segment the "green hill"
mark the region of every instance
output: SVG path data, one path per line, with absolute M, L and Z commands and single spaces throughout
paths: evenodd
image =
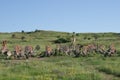
M 73 33 L 63 32 L 52 31 L 36 30 L 37 31 L 25 32 L 21 32 L 5 33 L 0 33 L 0 42 L 4 41 L 2 40 L 6 40 L 8 41 L 8 45 L 9 49 L 11 49 L 12 50 L 15 45 L 20 45 L 22 46 L 31 45 L 35 47 L 36 45 L 40 45 L 42 51 L 43 49 L 44 51 L 45 45 L 49 45 L 53 47 L 54 48 L 56 44 L 55 45 L 54 41 L 60 38 L 63 38 L 67 40 L 69 39 L 69 41 L 72 37 Z M 119 40 L 120 38 L 120 34 L 118 33 L 76 33 L 75 36 L 77 40 L 76 44 L 85 44 L 94 43 L 108 45 L 112 43 L 114 43 L 117 49 L 119 49 L 119 47 L 118 47 L 120 43 Z M 69 44 L 70 44 L 70 42 L 66 43 Z

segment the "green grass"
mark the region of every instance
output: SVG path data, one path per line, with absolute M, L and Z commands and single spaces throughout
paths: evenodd
M 112 59 L 106 60 L 102 59 L 102 56 L 101 58 L 91 57 L 84 58 L 84 57 L 79 58 L 75 58 L 62 56 L 60 57 L 50 57 L 37 59 L 35 58 L 27 60 L 1 60 L 0 63 L 0 79 L 3 80 L 108 80 L 109 77 L 111 78 L 111 80 L 118 80 L 120 79 L 118 75 L 117 77 L 116 74 L 117 71 L 119 75 L 119 68 L 120 66 L 118 65 L 113 65 L 113 64 L 117 64 L 115 63 L 118 62 L 118 64 L 119 64 L 118 59 L 119 61 L 118 57 L 114 62 L 112 62 L 112 65 L 107 65 L 110 67 L 109 71 L 113 71 L 117 68 L 118 68 L 115 73 L 110 74 L 112 75 L 116 75 L 111 77 L 108 73 L 104 74 L 100 71 L 102 71 L 101 68 L 104 69 L 106 68 L 102 65 L 104 65 L 110 63 L 111 63 Z M 108 77 L 105 76 L 110 76 Z M 101 62 L 98 62 L 99 61 Z
M 97 69 L 100 71 L 105 72 L 107 74 L 112 74 L 112 75 L 120 77 L 120 64 L 119 59 L 114 58 L 108 61 L 107 59 L 105 63 L 104 61 L 104 64 L 100 64 L 100 65 Z M 111 62 L 110 63 L 110 61 L 111 61 Z
M 74 58 L 70 56 L 54 56 L 56 57 L 50 56 L 52 57 L 38 58 L 40 59 L 34 58 L 26 60 L 4 60 L 2 55 L 1 57 L 0 55 L 0 80 L 120 80 L 120 57 L 119 59 L 120 53 L 120 37 L 118 33 L 79 33 L 78 37 L 77 35 L 76 37 L 77 41 L 76 44 L 78 43 L 84 45 L 94 43 L 98 44 L 102 44 L 106 46 L 111 45 L 109 44 L 114 43 L 117 50 L 117 56 L 113 57 L 104 57 L 100 55 L 91 55 L 88 57 L 84 57 Z M 40 54 L 40 53 L 45 50 L 45 46 L 48 45 L 49 45 L 54 49 L 56 46 L 56 44 L 52 42 L 57 39 L 59 38 L 57 37 L 67 38 L 71 38 L 72 34 L 72 33 L 63 32 L 47 31 L 39 30 L 41 31 L 35 32 L 28 32 L 22 33 L 18 32 L 12 33 L 0 33 L 0 42 L 2 42 L 2 40 L 7 40 L 8 42 L 7 47 L 8 45 L 9 50 L 13 51 L 15 45 L 20 45 L 23 47 L 25 47 L 27 45 L 32 45 L 34 48 L 36 45 L 40 45 L 41 49 L 36 53 Z M 97 35 L 98 37 L 98 39 L 96 40 L 94 39 L 93 35 Z M 11 37 L 13 33 L 17 37 L 13 38 Z M 22 41 L 21 38 L 23 35 L 25 38 L 26 39 Z M 84 37 L 91 38 L 90 40 L 86 39 L 84 39 Z M 95 57 L 90 57 L 90 56 L 94 56 Z M 67 43 L 65 44 L 69 44 L 71 43 Z M 0 46 L 1 48 L 1 44 Z

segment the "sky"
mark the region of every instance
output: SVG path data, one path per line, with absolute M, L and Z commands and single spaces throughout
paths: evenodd
M 40 30 L 50 30 L 54 31 L 73 32 L 80 32 L 78 33 L 85 32 L 120 32 L 120 0 L 0 0 L 0 32 L 15 32 L 17 31 L 21 32 L 22 30 L 27 31 L 33 31 L 37 29 Z

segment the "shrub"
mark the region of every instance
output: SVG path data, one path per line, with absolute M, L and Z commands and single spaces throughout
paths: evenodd
M 26 38 L 23 36 L 22 35 L 21 40 L 24 40 Z
M 14 38 L 17 36 L 14 34 L 13 33 L 11 37 Z
M 79 36 L 79 33 L 77 33 L 76 36 Z
M 56 40 L 53 42 L 58 43 L 66 43 L 71 41 L 63 38 L 60 38 Z
M 91 40 L 91 38 L 88 38 L 88 40 Z
M 40 50 L 40 46 L 38 45 L 36 45 L 35 49 L 38 50 Z
M 88 38 L 86 36 L 82 39 L 86 40 Z

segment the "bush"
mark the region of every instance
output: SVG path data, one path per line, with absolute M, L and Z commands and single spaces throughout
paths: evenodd
M 86 36 L 82 39 L 86 40 L 88 38 Z
M 88 40 L 91 40 L 91 38 L 88 38 Z
M 60 38 L 56 40 L 53 42 L 58 43 L 66 43 L 71 41 L 63 38 Z
M 79 33 L 77 33 L 76 36 L 79 36 Z
M 40 46 L 38 45 L 36 45 L 35 49 L 38 50 L 40 50 Z
M 16 35 L 14 34 L 13 33 L 11 37 L 13 38 L 16 38 Z
M 24 40 L 26 38 L 23 36 L 22 35 L 21 40 Z

